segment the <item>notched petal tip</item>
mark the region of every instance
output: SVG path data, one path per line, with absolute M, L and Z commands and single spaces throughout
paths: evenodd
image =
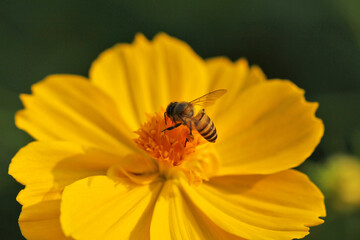
M 148 45 L 152 43 L 146 38 L 146 37 L 143 33 L 137 33 L 135 36 L 133 43 L 133 44 Z
M 216 56 L 218 57 L 213 57 L 206 59 L 205 58 L 206 63 L 210 64 L 229 65 L 233 65 L 233 62 L 226 56 Z
M 167 46 L 172 49 L 171 50 L 171 51 L 175 50 L 175 49 L 179 51 L 178 54 L 189 54 L 190 57 L 192 57 L 198 61 L 203 64 L 204 60 L 197 54 L 195 52 L 186 42 L 179 39 L 171 36 L 163 32 L 161 32 L 156 35 L 153 40 L 154 44 L 158 44 L 160 45 Z
M 249 70 L 249 63 L 247 59 L 245 58 L 240 58 L 235 62 L 235 66 L 239 68 L 240 67 L 244 69 L 245 69 L 246 72 L 247 72 L 246 70 Z
M 258 65 L 252 65 L 250 68 L 250 74 L 252 74 L 256 75 L 259 80 L 260 78 L 260 81 L 263 81 L 267 79 L 266 75 L 265 74 L 262 70 Z

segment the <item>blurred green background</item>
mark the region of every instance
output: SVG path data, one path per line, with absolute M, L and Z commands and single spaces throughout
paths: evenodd
M 120 1 L 113 0 L 93 1 L 89 0 L 67 1 L 31 1 L 1 0 L 0 5 L 0 171 L 0 239 L 23 239 L 16 222 L 21 208 L 14 198 L 22 187 L 7 175 L 8 164 L 17 150 L 32 139 L 14 126 L 14 113 L 22 107 L 18 97 L 19 93 L 30 93 L 30 86 L 51 73 L 66 73 L 87 75 L 90 64 L 103 50 L 118 42 L 131 42 L 136 32 L 142 32 L 149 38 L 162 31 L 186 41 L 201 56 L 205 58 L 221 55 L 227 56 L 234 60 L 244 56 L 252 64 L 258 64 L 270 78 L 285 78 L 290 79 L 306 91 L 307 99 L 320 102 L 320 106 L 317 114 L 325 123 L 326 133 L 320 145 L 310 159 L 300 167 L 325 192 L 328 215 L 323 225 L 311 229 L 311 234 L 305 239 L 357 239 L 360 235 L 360 183 L 360 32 L 360 0 L 304 0 L 300 1 L 271 0 L 253 1 L 247 0 L 157 1 L 153 0 L 141 1 L 128 0 Z

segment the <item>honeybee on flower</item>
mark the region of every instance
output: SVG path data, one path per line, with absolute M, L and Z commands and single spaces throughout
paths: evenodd
M 166 117 L 170 117 L 175 125 L 167 128 L 161 131 L 171 130 L 178 127 L 182 124 L 188 127 L 190 131 L 185 141 L 185 147 L 187 141 L 193 141 L 192 129 L 194 127 L 207 141 L 211 142 L 215 142 L 217 138 L 217 134 L 216 129 L 214 124 L 209 117 L 205 112 L 205 109 L 203 109 L 194 116 L 194 105 L 204 106 L 202 107 L 208 106 L 214 104 L 217 99 L 227 92 L 225 89 L 219 89 L 206 94 L 190 102 L 173 102 L 169 104 L 164 115 L 165 125 L 166 123 Z

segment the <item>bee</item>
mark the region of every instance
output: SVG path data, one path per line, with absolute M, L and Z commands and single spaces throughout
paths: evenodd
M 168 105 L 164 114 L 165 125 L 166 123 L 166 116 L 172 120 L 175 125 L 167 128 L 161 131 L 171 130 L 183 125 L 187 126 L 189 128 L 190 132 L 186 139 L 185 144 L 185 148 L 187 142 L 193 140 L 192 129 L 195 128 L 201 135 L 205 139 L 210 142 L 214 143 L 217 138 L 217 132 L 214 124 L 206 113 L 204 108 L 211 105 L 215 103 L 216 100 L 225 94 L 228 91 L 224 89 L 220 89 L 208 93 L 190 102 L 172 102 Z M 197 105 L 204 107 L 194 116 L 194 106 Z

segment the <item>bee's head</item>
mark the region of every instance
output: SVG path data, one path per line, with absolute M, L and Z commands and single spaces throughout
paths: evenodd
M 172 102 L 167 106 L 166 111 L 166 115 L 169 117 L 173 116 L 173 111 L 177 103 L 178 102 Z
M 166 116 L 172 119 L 173 119 L 173 113 L 174 115 L 173 111 L 177 103 L 178 102 L 172 102 L 167 106 L 166 111 L 165 113 L 164 111 L 164 115 L 165 125 L 166 123 Z

